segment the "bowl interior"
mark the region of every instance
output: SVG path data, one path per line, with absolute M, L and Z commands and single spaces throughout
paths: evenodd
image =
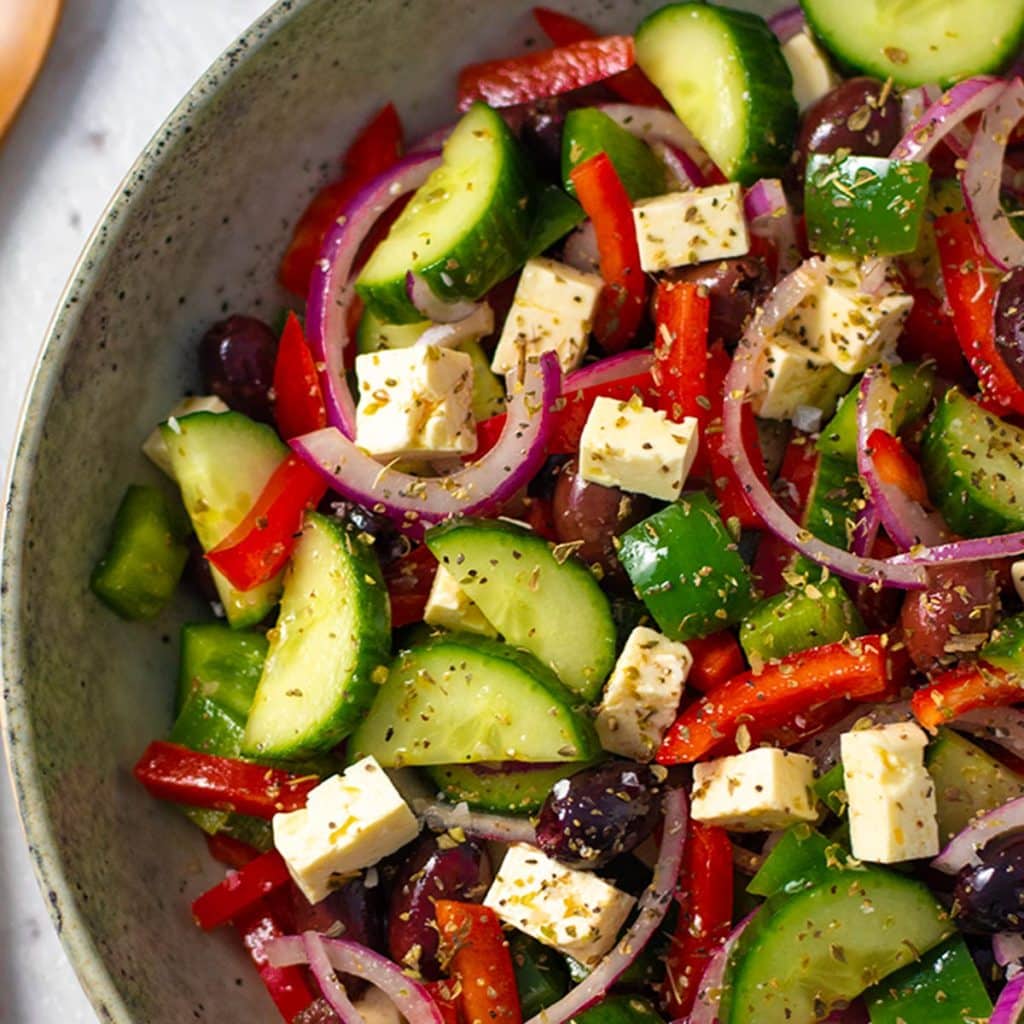
M 122 623 L 90 596 L 87 581 L 125 486 L 159 476 L 140 455 L 139 443 L 195 379 L 194 346 L 203 325 L 231 310 L 272 317 L 285 300 L 273 281 L 277 262 L 297 213 L 330 173 L 352 130 L 389 97 L 397 103 L 411 136 L 451 120 L 454 72 L 468 61 L 513 53 L 539 42 L 526 0 L 444 0 L 283 0 L 226 52 L 183 101 L 134 166 L 89 244 L 55 319 L 25 413 L 9 494 L 3 553 L 2 618 L 7 739 L 12 769 L 34 862 L 57 928 L 102 1020 L 141 1024 L 277 1019 L 257 977 L 235 948 L 234 933 L 200 936 L 189 917 L 189 901 L 218 875 L 197 832 L 173 809 L 150 800 L 130 776 L 130 767 L 149 740 L 165 734 L 170 724 L 178 627 L 202 609 L 178 606 L 152 626 Z M 651 0 L 583 0 L 558 6 L 609 30 L 631 31 Z M 763 11 L 780 3 L 740 4 Z

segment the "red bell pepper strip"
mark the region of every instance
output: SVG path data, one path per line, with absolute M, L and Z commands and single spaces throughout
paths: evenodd
M 522 1016 L 511 954 L 496 913 L 488 907 L 448 900 L 437 900 L 435 906 L 442 944 L 451 952 L 450 971 L 458 991 L 458 1000 L 463 1018 L 469 1024 L 521 1024 Z
M 302 325 L 293 311 L 288 317 L 279 343 L 273 378 L 275 419 L 281 435 L 285 440 L 326 427 L 328 421 L 315 362 L 305 338 Z
M 459 1017 L 457 1001 L 458 995 L 456 988 L 451 982 L 444 980 L 424 983 L 440 1013 L 445 1024 L 459 1024 Z
M 712 955 L 729 933 L 733 916 L 732 849 L 727 833 L 721 828 L 706 826 L 691 819 L 676 897 L 680 906 L 678 922 L 666 956 L 666 978 L 662 1001 L 671 1019 L 686 1017 L 692 1009 L 705 968 Z
M 263 854 L 239 870 L 231 873 L 221 882 L 198 897 L 192 904 L 192 913 L 197 924 L 204 930 L 210 930 L 237 918 L 270 893 L 290 883 L 291 878 L 284 860 L 275 849 Z
M 437 560 L 425 545 L 420 545 L 401 558 L 386 567 L 384 573 L 390 601 L 392 627 L 396 628 L 421 621 L 438 566 Z
M 962 211 L 938 217 L 935 223 L 936 238 L 942 265 L 943 279 L 960 345 L 986 396 L 1004 409 L 1024 414 L 1024 391 L 1003 359 L 996 345 L 995 336 L 995 306 L 1000 278 L 999 272 L 990 265 L 976 228 L 966 212 Z
M 646 278 L 642 270 L 630 199 L 607 153 L 600 152 L 573 168 L 571 176 L 579 202 L 594 225 L 598 248 L 601 274 L 605 282 L 595 318 L 594 335 L 607 352 L 623 350 L 635 334 L 645 311 Z
M 157 798 L 190 806 L 229 811 L 270 820 L 275 813 L 292 811 L 305 806 L 307 794 L 320 782 L 316 776 L 295 776 L 286 771 L 236 759 L 193 751 L 186 747 L 164 741 L 154 741 L 146 749 L 132 771 L 134 776 Z
M 396 108 L 390 102 L 376 114 L 351 144 L 342 161 L 343 178 L 328 185 L 315 196 L 299 220 L 279 268 L 279 282 L 290 291 L 305 298 L 308 291 L 310 276 L 326 235 L 353 197 L 365 184 L 395 163 L 402 151 L 402 128 Z
M 655 760 L 666 765 L 695 762 L 724 745 L 733 743 L 741 725 L 751 733 L 782 724 L 827 702 L 842 699 L 869 699 L 888 692 L 895 676 L 905 670 L 904 659 L 893 657 L 886 637 L 874 635 L 827 645 L 794 654 L 757 672 L 747 672 L 737 675 L 686 708 L 667 732 Z
M 927 506 L 929 502 L 927 487 L 920 467 L 905 449 L 901 440 L 882 429 L 874 429 L 867 439 L 868 455 L 879 477 L 883 482 L 899 488 L 906 496 L 923 505 Z
M 260 856 L 260 851 L 246 843 L 223 833 L 218 833 L 211 835 L 206 835 L 206 842 L 209 853 L 217 861 L 233 869 L 237 870 L 243 867 Z
M 305 511 L 317 506 L 327 491 L 327 484 L 295 454 L 289 454 L 277 468 L 243 521 L 206 555 L 207 560 L 240 590 L 247 591 L 268 581 L 284 567 L 291 555 L 301 531 Z
M 964 713 L 977 708 L 1002 707 L 1024 702 L 1024 680 L 1002 668 L 980 661 L 974 664 L 962 665 L 941 674 L 930 684 L 915 691 L 911 701 L 912 712 L 919 723 L 926 728 L 933 730 Z
M 605 80 L 632 67 L 635 61 L 632 37 L 625 36 L 609 36 L 604 38 L 582 40 L 568 45 L 529 53 L 519 57 L 494 60 L 469 65 L 460 72 L 458 82 L 458 110 L 465 111 L 476 101 L 483 101 L 493 107 L 503 108 L 554 96 Z
M 689 640 L 686 644 L 693 659 L 693 663 L 687 679 L 687 685 L 702 693 L 708 693 L 729 679 L 745 671 L 747 667 L 746 660 L 737 639 L 731 631 L 726 630 L 706 637 Z
M 580 41 L 599 38 L 599 34 L 584 22 L 563 13 L 543 7 L 534 7 L 533 14 L 538 25 L 556 46 L 563 46 Z M 610 77 L 603 84 L 625 101 L 632 104 L 668 108 L 668 104 L 661 93 L 637 66 Z

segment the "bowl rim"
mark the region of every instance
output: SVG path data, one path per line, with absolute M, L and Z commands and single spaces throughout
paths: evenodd
M 203 115 L 270 40 L 315 0 L 277 0 L 224 48 L 172 109 L 128 169 L 95 224 L 73 268 L 48 325 L 22 401 L 4 483 L 4 505 L 0 513 L 0 617 L 0 682 L 3 688 L 0 717 L 5 757 L 21 827 L 28 847 L 32 868 L 51 920 L 70 963 L 98 1018 L 116 1024 L 138 1024 L 94 940 L 65 869 L 38 780 L 34 735 L 23 683 L 25 672 L 19 639 L 22 602 L 21 555 L 26 538 L 27 516 L 34 465 L 60 373 L 103 268 L 125 226 L 129 210 L 139 197 L 128 185 L 134 180 L 159 178 L 168 162 L 177 158 L 177 146 L 194 117 Z

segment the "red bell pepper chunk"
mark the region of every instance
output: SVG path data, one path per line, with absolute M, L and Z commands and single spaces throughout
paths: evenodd
M 146 749 L 132 771 L 135 777 L 157 798 L 196 807 L 231 811 L 268 820 L 276 813 L 292 811 L 305 806 L 307 794 L 320 780 L 314 776 L 295 776 L 286 771 L 236 759 L 203 753 L 165 741 L 154 741 Z
M 989 263 L 976 228 L 967 212 L 961 211 L 936 218 L 935 228 L 945 287 L 960 345 L 986 396 L 1004 409 L 1024 414 L 1024 391 L 1005 362 L 997 347 L 995 339 L 995 306 L 1001 274 Z
M 1024 679 L 984 661 L 973 664 L 962 665 L 943 673 L 928 685 L 917 690 L 913 695 L 911 705 L 914 716 L 923 727 L 933 730 L 964 713 L 979 708 L 1004 707 L 1024 701 Z
M 237 870 L 243 867 L 260 856 L 260 851 L 246 843 L 223 833 L 218 833 L 211 835 L 206 835 L 206 842 L 209 853 L 215 860 L 231 868 Z
M 450 970 L 457 987 L 459 1004 L 464 1020 L 472 1024 L 487 1022 L 494 1024 L 521 1024 L 522 1016 L 511 954 L 497 915 L 488 907 L 448 900 L 436 900 L 435 908 L 442 943 L 451 954 Z
M 645 311 L 646 278 L 642 270 L 630 199 L 607 153 L 600 152 L 573 168 L 571 176 L 579 201 L 595 228 L 601 272 L 605 285 L 595 318 L 594 335 L 606 351 L 615 352 L 623 349 L 635 334 Z
M 519 57 L 494 60 L 469 65 L 460 72 L 458 82 L 458 109 L 464 111 L 476 101 L 483 101 L 493 107 L 508 107 L 558 95 L 605 80 L 633 66 L 635 61 L 632 37 L 625 36 L 609 36 L 595 39 L 586 39 L 567 45 L 530 53 Z
M 327 485 L 319 475 L 294 454 L 289 454 L 277 468 L 245 518 L 218 544 L 206 554 L 206 558 L 238 589 L 247 591 L 268 581 L 284 567 L 291 555 L 301 531 L 305 511 L 317 506 L 327 492 Z
M 865 699 L 879 696 L 889 691 L 895 676 L 905 670 L 904 659 L 892 657 L 886 637 L 874 635 L 827 645 L 791 655 L 756 672 L 746 672 L 732 678 L 686 708 L 667 732 L 656 759 L 660 764 L 692 763 L 723 746 L 734 742 L 737 730 L 743 725 L 752 733 L 780 725 L 827 702 L 842 699 Z
M 731 631 L 726 630 L 706 637 L 689 640 L 686 644 L 693 659 L 693 663 L 687 679 L 687 685 L 702 693 L 708 693 L 729 679 L 745 671 L 747 667 L 746 660 L 737 639 Z
M 210 930 L 237 918 L 270 893 L 290 883 L 291 879 L 285 861 L 275 849 L 263 854 L 239 870 L 231 873 L 221 882 L 201 895 L 192 903 L 192 913 L 197 924 L 204 930 Z
M 904 290 L 914 301 L 898 342 L 898 350 L 904 360 L 914 362 L 934 361 L 939 376 L 949 380 L 958 381 L 964 377 L 967 370 L 954 322 L 949 313 L 944 310 L 942 301 L 927 288 L 914 283 L 906 273 L 903 277 Z
M 327 416 L 315 362 L 305 338 L 302 325 L 293 311 L 288 317 L 280 340 L 275 363 L 273 383 L 275 396 L 274 405 L 275 419 L 281 436 L 286 440 L 327 426 Z
M 421 621 L 438 566 L 437 560 L 425 545 L 420 545 L 401 558 L 387 566 L 384 573 L 390 601 L 392 627 L 396 628 Z
M 727 833 L 722 829 L 690 820 L 677 896 L 680 907 L 678 922 L 666 956 L 666 979 L 662 1000 L 671 1019 L 686 1017 L 693 1007 L 700 981 L 710 958 L 729 933 L 733 914 L 732 849 Z
M 880 479 L 885 483 L 898 487 L 906 496 L 926 506 L 929 500 L 926 484 L 921 469 L 905 448 L 901 440 L 882 429 L 874 429 L 867 439 L 868 454 Z
M 445 1024 L 459 1024 L 458 999 L 457 989 L 451 982 L 444 980 L 424 983 L 440 1013 Z

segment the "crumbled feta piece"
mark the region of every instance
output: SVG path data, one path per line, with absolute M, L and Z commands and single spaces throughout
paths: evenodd
M 536 258 L 528 261 L 523 270 L 492 361 L 493 372 L 504 374 L 516 368 L 523 357 L 534 357 L 550 350 L 557 354 L 563 373 L 578 367 L 584 356 L 598 299 L 603 288 L 603 278 L 548 259 Z
M 632 207 L 642 269 L 648 272 L 656 272 L 679 266 L 696 264 L 745 255 L 751 246 L 743 208 L 741 186 L 735 182 L 711 187 L 672 193 L 640 201 Z
M 476 448 L 477 440 L 472 408 L 473 361 L 465 353 L 431 345 L 414 345 L 406 349 L 383 350 L 356 356 L 359 397 L 357 412 L 357 444 L 373 455 L 386 458 L 470 453 Z
M 620 929 L 634 906 L 635 899 L 590 872 L 567 868 L 531 846 L 518 844 L 510 847 L 484 901 L 503 921 L 588 966 L 594 966 L 615 943 Z
M 185 397 L 170 410 L 167 419 L 176 419 L 196 412 L 209 412 L 219 414 L 230 411 L 228 405 L 215 395 Z M 174 474 L 166 443 L 158 425 L 149 435 L 140 447 L 142 451 L 160 470 L 173 479 Z
M 1013 562 L 1011 569 L 1011 575 L 1014 587 L 1020 599 L 1024 602 L 1024 560 Z
M 916 723 L 905 722 L 847 732 L 841 736 L 841 754 L 844 772 L 844 788 L 847 795 L 852 854 L 859 860 L 889 863 L 936 856 L 940 849 L 934 783 L 923 762 L 928 737 Z
M 424 621 L 430 625 L 457 632 L 468 632 L 489 637 L 497 637 L 497 631 L 484 615 L 477 604 L 470 598 L 452 574 L 443 566 L 438 566 L 424 612 Z
M 823 51 L 808 31 L 803 30 L 792 36 L 782 47 L 782 52 L 793 76 L 793 93 L 799 108 L 803 112 L 836 87 L 840 80 Z
M 584 480 L 673 502 L 680 494 L 697 452 L 699 433 L 697 419 L 689 416 L 679 423 L 668 420 L 664 411 L 648 408 L 634 395 L 627 403 L 603 396 L 596 399 L 587 419 L 580 440 L 580 472 Z
M 292 812 L 276 814 L 273 819 L 274 844 L 286 863 L 293 880 L 311 903 L 317 903 L 358 871 L 375 863 L 415 838 L 419 830 L 418 821 L 377 761 L 371 755 L 353 764 L 341 774 L 329 777 L 310 792 L 305 807 Z
M 684 643 L 671 640 L 655 630 L 640 625 L 632 631 L 605 686 L 595 723 L 601 745 L 605 750 L 642 762 L 650 761 L 660 745 L 662 738 L 674 719 L 692 663 L 692 656 Z
M 821 410 L 824 417 L 831 415 L 840 396 L 848 390 L 852 383 L 850 377 L 838 370 L 822 356 L 804 347 L 795 338 L 779 335 L 764 347 L 760 372 L 760 385 L 752 400 L 753 411 L 763 419 L 785 420 L 793 418 L 801 408 L 807 407 Z
M 695 820 L 735 831 L 767 831 L 785 828 L 795 823 L 814 821 L 817 817 L 816 799 L 812 788 L 814 780 L 814 761 L 809 757 L 774 748 L 758 748 L 744 753 L 694 765 L 693 773 L 692 815 Z

